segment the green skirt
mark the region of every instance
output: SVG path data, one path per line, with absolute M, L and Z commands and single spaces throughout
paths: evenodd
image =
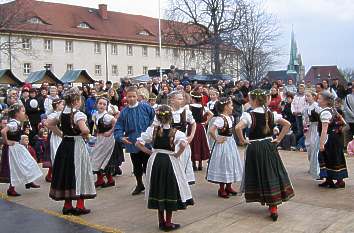
M 186 202 L 182 202 L 177 181 L 176 178 L 173 167 L 168 154 L 157 154 L 153 163 L 152 168 L 150 180 L 150 186 L 148 200 L 148 209 L 157 209 L 163 211 L 175 211 L 185 209 L 189 205 L 194 205 L 193 199 L 187 200 Z
M 263 205 L 278 205 L 288 200 L 294 196 L 294 191 L 287 173 L 277 150 L 277 145 L 270 142 L 270 140 L 260 141 L 252 142 L 248 147 L 246 151 L 245 173 L 244 182 L 244 187 L 246 202 L 259 202 Z

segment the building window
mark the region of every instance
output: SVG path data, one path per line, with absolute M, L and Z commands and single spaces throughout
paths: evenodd
M 73 70 L 73 64 L 67 64 L 67 69 L 66 67 L 67 71 L 69 71 Z
M 31 47 L 31 42 L 30 38 L 22 38 L 22 48 L 25 49 L 30 49 Z
M 118 66 L 116 65 L 112 65 L 112 74 L 113 76 L 117 76 L 118 74 Z
M 118 55 L 118 45 L 116 44 L 112 44 L 111 47 L 111 53 L 114 55 Z
M 173 56 L 175 57 L 179 57 L 179 50 L 175 48 L 174 50 L 173 48 Z
M 101 52 L 101 43 L 99 42 L 95 42 L 94 45 L 94 50 L 96 54 L 100 54 Z
M 143 46 L 142 49 L 142 55 L 145 57 L 149 56 L 148 55 L 148 47 L 147 46 Z
M 29 19 L 28 18 L 27 22 L 33 24 L 44 24 L 42 20 L 40 18 L 36 17 L 33 17 Z
M 97 76 L 101 76 L 102 74 L 102 69 L 101 65 L 95 65 L 95 75 Z
M 44 41 L 44 49 L 47 51 L 52 51 L 52 40 L 46 39 Z
M 44 66 L 46 70 L 54 71 L 53 70 L 53 64 L 47 63 L 48 64 L 44 64 L 46 65 Z
M 148 67 L 147 66 L 143 66 L 143 73 L 145 76 L 148 72 Z
M 156 57 L 160 57 L 160 48 L 155 48 L 155 51 Z
M 26 75 L 30 73 L 31 71 L 31 63 L 24 63 L 23 66 L 23 73 Z
M 149 36 L 150 34 L 150 33 L 144 30 L 142 32 L 141 30 L 138 34 L 138 35 L 145 36 Z
M 65 43 L 65 51 L 68 53 L 72 53 L 73 51 L 73 41 L 71 41 L 67 40 Z
M 86 29 L 90 29 L 91 28 L 87 23 L 83 22 L 82 22 L 76 27 L 79 28 Z
M 133 66 L 128 66 L 128 73 L 126 74 L 130 75 L 133 75 Z
M 128 56 L 132 56 L 133 54 L 133 49 L 132 45 L 127 45 L 127 54 Z

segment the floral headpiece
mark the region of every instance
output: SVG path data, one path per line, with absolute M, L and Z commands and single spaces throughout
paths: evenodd
M 265 96 L 269 95 L 269 91 L 260 89 L 256 89 L 252 91 L 251 90 L 250 95 L 255 96 Z
M 219 101 L 220 104 L 223 105 L 230 103 L 231 99 L 230 98 L 226 98 L 228 99 L 224 101 Z

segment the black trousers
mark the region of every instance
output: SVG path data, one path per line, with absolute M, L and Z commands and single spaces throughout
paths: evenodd
M 133 166 L 133 171 L 134 175 L 138 177 L 143 175 L 143 173 L 146 173 L 147 164 L 149 157 L 149 155 L 144 153 L 144 152 L 139 151 L 141 152 L 135 153 L 130 153 L 131 159 Z
M 352 137 L 350 138 L 351 140 L 354 135 L 354 123 L 349 123 L 350 130 L 351 134 Z

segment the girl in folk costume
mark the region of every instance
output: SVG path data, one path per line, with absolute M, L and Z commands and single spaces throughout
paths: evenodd
M 245 127 L 249 128 L 249 144 L 246 150 L 245 172 L 241 190 L 245 192 L 245 196 L 246 202 L 259 202 L 263 205 L 268 205 L 271 218 L 276 221 L 278 217 L 277 206 L 283 202 L 287 201 L 294 196 L 294 191 L 286 170 L 283 164 L 277 149 L 277 145 L 283 138 L 290 127 L 290 123 L 282 118 L 280 114 L 274 113 L 267 109 L 266 105 L 268 100 L 268 95 L 266 91 L 257 89 L 250 93 L 250 103 L 253 109 L 250 113 L 244 112 L 239 123 L 236 127 L 236 132 L 241 144 L 245 144 L 245 139 L 242 132 Z M 272 130 L 276 124 L 282 125 L 282 130 L 276 139 L 272 139 Z
M 326 178 L 326 181 L 318 185 L 321 187 L 338 188 L 344 188 L 346 183 L 342 180 L 348 177 L 348 175 L 344 153 L 344 143 L 342 139 L 342 127 L 345 123 L 343 117 L 337 113 L 333 107 L 334 105 L 334 97 L 329 91 L 325 91 L 319 94 L 318 102 L 322 110 L 319 115 L 319 121 L 318 130 L 320 137 L 320 142 L 318 158 L 320 166 L 320 178 Z M 332 182 L 337 179 L 336 183 Z
M 192 104 L 188 105 L 196 122 L 196 130 L 193 139 L 190 144 L 192 153 L 192 161 L 194 170 L 202 170 L 202 160 L 208 160 L 210 156 L 210 152 L 208 140 L 206 134 L 205 127 L 205 123 L 208 122 L 209 118 L 214 115 L 208 109 L 203 107 L 202 102 L 202 95 L 196 92 L 191 93 Z M 198 169 L 196 163 L 198 160 Z
M 64 206 L 62 211 L 64 215 L 72 214 L 77 215 L 81 215 L 90 213 L 90 210 L 85 208 L 84 203 L 84 199 L 91 199 L 96 196 L 96 192 L 94 184 L 94 177 L 92 173 L 92 169 L 88 152 L 84 139 L 90 132 L 86 124 L 87 118 L 85 114 L 77 110 L 81 105 L 81 98 L 79 89 L 74 87 L 66 91 L 64 95 L 65 105 L 64 109 L 58 118 L 48 120 L 48 127 L 54 132 L 60 132 L 57 126 L 60 123 L 63 135 L 62 141 L 58 147 L 53 166 L 52 180 L 49 195 L 53 199 L 57 201 L 65 201 Z M 72 200 L 77 200 L 76 208 L 73 209 Z
M 46 175 L 45 179 L 48 183 L 52 181 L 52 166 L 54 163 L 55 156 L 58 148 L 62 140 L 62 130 L 61 132 L 60 127 L 58 124 L 58 127 L 53 130 L 51 130 L 49 135 L 50 159 L 50 164 L 47 175 Z M 64 101 L 60 99 L 54 99 L 53 101 L 52 99 L 52 104 L 53 112 L 48 115 L 46 123 L 46 124 L 48 128 L 48 121 L 52 121 L 60 118 L 60 115 L 64 108 Z
M 96 104 L 97 112 L 93 115 L 93 119 L 95 124 L 96 134 L 97 140 L 93 149 L 91 153 L 91 159 L 93 170 L 97 175 L 97 180 L 95 184 L 96 187 L 107 187 L 114 186 L 115 182 L 112 175 L 113 175 L 116 168 L 116 157 L 114 153 L 115 144 L 115 140 L 113 134 L 114 127 L 117 120 L 110 114 L 107 111 L 109 103 L 108 99 L 102 97 L 98 97 Z M 107 183 L 103 180 L 105 175 L 107 179 Z
M 243 172 L 243 163 L 240 158 L 236 143 L 233 136 L 233 120 L 232 114 L 233 106 L 232 102 L 229 98 L 223 97 L 217 102 L 215 107 L 219 114 L 215 117 L 213 122 L 210 126 L 209 133 L 212 139 L 212 147 L 211 158 L 210 158 L 206 177 L 208 181 L 219 184 L 218 196 L 222 198 L 227 198 L 231 195 L 235 195 L 238 193 L 232 188 L 231 184 L 242 180 Z
M 210 112 L 212 112 L 215 116 L 216 114 L 216 110 L 215 105 L 218 100 L 219 96 L 219 94 L 217 90 L 213 89 L 209 90 L 210 101 L 208 102 L 206 106 Z
M 185 175 L 183 162 L 179 158 L 188 144 L 186 135 L 182 132 L 172 127 L 171 123 L 173 118 L 172 109 L 166 105 L 161 105 L 156 112 L 157 123 L 155 120 L 155 125 L 150 127 L 137 139 L 136 146 L 142 151 L 151 155 L 148 162 L 146 176 L 146 191 L 145 193 L 149 209 L 158 209 L 158 214 L 159 226 L 160 230 L 169 231 L 178 229 L 181 225 L 172 223 L 172 211 L 186 209 L 187 206 L 194 204 L 188 182 Z M 147 142 L 152 144 L 152 150 L 148 149 L 144 146 Z
M 186 175 L 189 184 L 195 184 L 195 177 L 192 164 L 191 155 L 191 149 L 189 145 L 194 137 L 196 129 L 196 124 L 192 114 L 187 105 L 184 105 L 185 102 L 184 97 L 182 92 L 175 91 L 169 94 L 168 99 L 169 104 L 172 108 L 172 116 L 173 114 L 172 123 L 172 127 L 187 134 L 187 126 L 189 130 L 189 136 L 187 137 L 188 143 L 183 153 L 180 158 L 182 162 Z
M 36 160 L 37 158 L 35 149 L 30 145 L 29 144 L 29 139 L 28 135 L 25 134 L 21 135 L 21 137 L 20 144 L 24 145 L 29 152 L 33 158 L 34 159 Z
M 32 183 L 37 179 L 43 175 L 37 163 L 33 158 L 25 146 L 19 143 L 22 135 L 21 122 L 25 121 L 26 119 L 25 109 L 23 105 L 15 104 L 8 109 L 8 115 L 9 119 L 6 127 L 1 130 L 2 135 L 4 143 L 2 156 L 1 160 L 0 181 L 3 181 L 5 183 L 11 183 L 7 191 L 7 196 L 21 196 L 15 190 L 15 186 L 25 184 L 26 189 L 35 188 L 39 188 L 40 186 Z
M 308 155 L 308 159 L 310 163 L 310 167 L 309 172 L 315 179 L 319 178 L 319 166 L 318 159 L 319 145 L 318 126 L 320 108 L 315 100 L 317 93 L 309 91 L 305 93 L 307 105 L 304 110 L 304 118 L 305 144 L 307 151 Z

